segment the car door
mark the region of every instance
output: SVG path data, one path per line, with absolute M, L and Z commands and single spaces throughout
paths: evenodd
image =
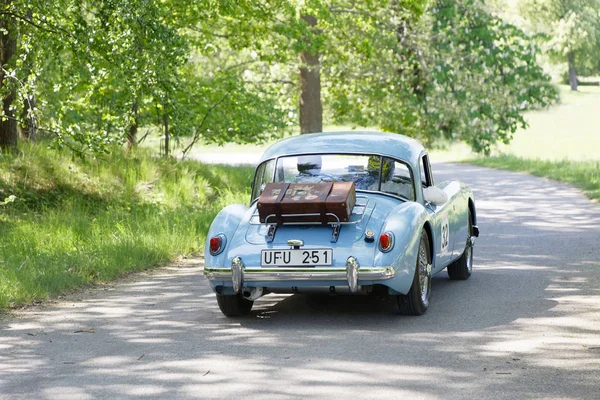
M 434 271 L 439 271 L 448 265 L 453 259 L 455 233 L 451 227 L 455 225 L 451 223 L 455 217 L 453 211 L 451 197 L 449 196 L 448 200 L 443 204 L 435 204 L 426 202 L 425 207 L 430 214 L 431 218 L 433 233 L 435 263 L 434 264 Z M 434 186 L 434 182 L 428 156 L 425 152 L 420 159 L 420 167 L 421 183 L 423 188 Z

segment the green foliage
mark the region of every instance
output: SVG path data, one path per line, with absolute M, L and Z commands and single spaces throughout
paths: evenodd
M 527 109 L 548 106 L 557 100 L 557 92 L 536 62 L 536 49 L 532 38 L 519 29 L 488 13 L 478 0 L 447 1 L 440 0 L 429 5 L 419 21 L 401 7 L 389 6 L 363 18 L 356 31 L 345 31 L 346 36 L 365 37 L 370 44 L 370 48 L 355 46 L 356 41 L 341 36 L 334 45 L 346 51 L 345 64 L 332 63 L 324 68 L 331 81 L 328 86 L 329 100 L 336 122 L 367 126 L 372 125 L 418 138 L 430 146 L 441 140 L 461 140 L 470 144 L 475 151 L 487 153 L 496 141 L 508 142 L 518 127 L 526 125 L 521 113 Z
M 168 128 L 171 136 L 193 138 L 192 142 L 242 143 L 268 140 L 296 124 L 299 98 L 298 73 L 301 63 L 298 55 L 304 50 L 320 55 L 322 91 L 326 111 L 335 122 L 377 127 L 414 136 L 430 145 L 449 140 L 464 140 L 478 151 L 487 152 L 496 141 L 509 142 L 516 128 L 525 124 L 521 113 L 528 108 L 543 107 L 556 100 L 556 93 L 536 63 L 537 50 L 528 35 L 487 12 L 480 0 L 392 1 L 382 0 L 325 2 L 321 0 L 228 1 L 224 2 L 184 0 L 180 1 L 114 0 L 100 2 L 11 0 L 5 14 L 19 23 L 20 40 L 16 66 L 8 65 L 13 77 L 8 79 L 34 107 L 29 111 L 25 101 L 14 104 L 36 118 L 39 127 L 55 136 L 59 146 L 68 146 L 78 151 L 104 151 L 114 143 L 123 143 L 130 128 L 143 127 L 163 132 Z M 309 27 L 302 17 L 310 14 L 318 19 L 316 29 Z
M 41 132 L 54 135 L 59 146 L 68 146 L 77 151 L 103 151 L 113 143 L 123 143 L 130 126 L 161 126 L 166 118 L 172 136 L 194 136 L 210 142 L 252 142 L 265 139 L 285 126 L 286 113 L 265 89 L 245 83 L 241 71 L 201 62 L 210 58 L 214 50 L 210 28 L 216 22 L 229 21 L 232 14 L 249 20 L 243 27 L 251 34 L 251 24 L 270 17 L 272 10 L 263 17 L 264 5 L 241 1 L 233 3 L 185 0 L 174 2 L 155 2 L 144 0 L 114 0 L 96 3 L 62 0 L 56 2 L 15 0 L 8 3 L 1 17 L 18 21 L 20 36 L 17 63 L 5 81 L 20 87 L 20 98 L 35 100 L 36 107 L 28 110 L 28 117 L 34 117 Z M 27 110 L 26 102 L 17 101 L 13 107 Z M 255 34 L 265 35 L 264 30 L 254 29 Z
M 195 162 L 179 162 L 169 159 L 157 159 L 141 149 L 129 155 L 115 148 L 104 159 L 73 159 L 71 152 L 47 149 L 42 145 L 25 145 L 22 156 L 6 156 L 0 159 L 0 198 L 4 199 L 10 192 L 17 200 L 0 207 L 0 300 L 0 308 L 41 300 L 81 285 L 105 281 L 132 271 L 150 267 L 202 249 L 208 227 L 219 210 L 230 202 L 247 203 L 250 197 L 249 186 L 253 172 L 252 168 L 201 165 Z
M 555 63 L 565 63 L 570 53 L 574 54 L 574 65 L 579 73 L 587 76 L 600 74 L 600 53 L 598 49 L 600 45 L 600 0 L 522 0 L 520 7 L 521 12 L 527 19 L 528 23 L 533 30 L 544 33 L 546 38 L 543 46 Z
M 17 196 L 11 195 L 4 199 L 4 201 L 0 202 L 0 205 L 6 205 L 15 201 Z
M 493 157 L 472 159 L 467 161 L 472 164 L 494 168 L 525 172 L 529 173 L 536 176 L 544 177 L 572 185 L 582 190 L 592 200 L 600 201 L 600 161 L 586 161 L 580 162 L 567 160 L 561 161 L 535 160 L 521 158 L 510 155 L 504 155 Z

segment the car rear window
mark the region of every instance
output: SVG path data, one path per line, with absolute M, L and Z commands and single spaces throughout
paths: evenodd
M 267 182 L 304 183 L 335 182 L 354 182 L 357 190 L 374 191 L 379 191 L 398 196 L 411 201 L 415 200 L 413 180 L 410 168 L 402 161 L 376 155 L 336 154 L 309 154 L 305 155 L 279 157 L 276 161 L 270 160 L 260 165 L 257 169 L 253 190 L 253 199 L 259 197 Z

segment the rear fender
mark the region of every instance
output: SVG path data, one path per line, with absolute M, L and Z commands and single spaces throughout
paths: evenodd
M 208 267 L 221 267 L 225 261 L 227 252 L 227 247 L 231 244 L 234 234 L 249 208 L 248 206 L 240 204 L 234 204 L 226 207 L 220 211 L 213 221 L 208 232 L 205 245 L 205 265 Z M 210 255 L 209 244 L 210 238 L 219 234 L 223 234 L 226 239 L 225 248 L 221 253 L 215 256 Z
M 390 252 L 386 253 L 377 250 L 375 257 L 375 265 L 391 266 L 395 269 L 396 273 L 394 278 L 385 283 L 391 289 L 390 293 L 395 294 L 406 294 L 410 289 L 414 277 L 421 235 L 425 224 L 429 220 L 429 216 L 424 207 L 418 203 L 412 202 L 410 203 L 404 203 L 396 207 L 389 213 L 380 233 L 381 234 L 388 231 L 393 233 L 394 237 L 394 247 Z

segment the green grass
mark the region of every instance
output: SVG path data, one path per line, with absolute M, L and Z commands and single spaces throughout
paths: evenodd
M 530 125 L 528 129 L 519 130 L 515 135 L 511 145 L 499 146 L 492 157 L 482 157 L 474 158 L 463 152 L 458 160 L 482 166 L 523 172 L 569 184 L 580 189 L 591 199 L 600 200 L 600 86 L 580 86 L 578 92 L 573 92 L 565 85 L 561 85 L 561 103 L 547 110 L 527 112 L 526 119 Z
M 496 156 L 496 157 L 472 159 L 467 162 L 477 165 L 494 168 L 525 172 L 535 176 L 544 177 L 572 185 L 582 190 L 589 198 L 600 201 L 600 161 L 586 161 L 578 162 L 567 160 L 559 161 L 523 159 L 512 155 Z
M 526 129 L 521 129 L 516 132 L 512 142 L 508 145 L 499 145 L 495 154 L 510 154 L 521 158 L 561 161 L 566 159 L 575 161 L 590 160 L 600 160 L 600 86 L 580 86 L 578 92 L 573 92 L 565 85 L 561 85 L 561 103 L 546 110 L 527 112 L 525 118 L 530 126 Z
M 247 203 L 249 199 L 249 184 L 253 172 L 252 168 L 203 165 L 195 162 L 179 162 L 153 157 L 143 149 L 128 155 L 118 149 L 104 159 L 82 161 L 72 157 L 70 153 L 46 149 L 45 144 L 22 146 L 20 156 L 0 156 L 0 285 L 0 309 L 46 299 L 79 286 L 109 280 L 129 272 L 160 264 L 200 250 L 213 217 L 224 205 L 235 202 Z M 3 204 L 5 199 L 15 195 L 14 201 Z

